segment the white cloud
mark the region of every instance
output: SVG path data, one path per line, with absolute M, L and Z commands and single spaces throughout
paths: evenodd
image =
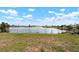
M 7 12 L 4 10 L 0 10 L 0 12 L 5 13 Z
M 60 9 L 61 12 L 64 12 L 66 10 L 64 9 Z
M 27 10 L 34 12 L 32 11 L 34 11 L 36 10 L 31 8 Z
M 73 13 L 63 14 L 61 18 L 65 19 L 63 20 L 69 19 L 67 20 L 74 19 L 75 21 L 76 17 L 79 17 L 79 12 L 71 12 Z
M 25 20 L 21 17 L 17 17 L 11 16 L 3 16 L 0 18 L 1 22 L 6 22 L 12 25 L 14 24 L 16 25 L 20 24 L 18 25 L 22 25 L 24 23 L 21 21 Z
M 34 17 L 30 14 L 29 14 L 25 16 L 22 16 L 27 19 L 32 19 Z
M 8 19 L 9 21 L 9 19 L 12 20 L 15 18 L 11 16 L 4 16 L 4 18 Z
M 19 13 L 15 10 L 9 9 L 7 10 L 0 10 L 0 12 L 5 14 L 13 16 L 17 16 L 18 14 Z
M 22 17 L 18 17 L 10 16 L 2 16 L 3 19 L 8 21 L 11 20 L 14 22 L 15 21 L 19 21 L 24 19 Z
M 79 12 L 71 12 L 73 13 L 69 14 L 69 16 L 79 16 Z
M 40 21 L 38 21 L 40 22 L 36 24 L 39 25 L 53 25 L 55 22 L 55 17 L 47 17 L 45 18 Z
M 73 24 L 78 21 L 79 17 L 79 12 L 78 11 L 76 12 L 69 13 L 67 14 L 63 14 L 62 17 L 58 16 L 56 18 L 57 23 L 58 21 L 62 24 Z
M 46 17 L 45 19 L 42 20 L 44 21 L 40 21 L 39 24 L 43 25 L 47 25 L 45 24 L 49 25 L 53 25 L 53 24 L 57 25 L 70 24 L 79 23 L 78 21 L 79 17 L 79 12 L 77 11 L 78 12 L 74 12 L 66 14 L 62 13 L 58 13 L 54 12 L 54 13 L 56 16 L 57 17 L 53 17 L 53 16 L 49 18 L 50 17 Z M 60 16 L 61 15 L 63 16 Z M 78 17 L 77 18 L 77 16 L 78 16 Z
M 66 14 L 63 13 L 55 13 L 56 16 L 62 16 Z
M 50 14 L 55 12 L 51 11 L 48 11 L 49 14 L 50 12 Z
M 48 11 L 49 14 L 53 14 L 57 16 L 63 16 L 64 15 L 64 11 L 63 14 L 61 11 L 61 13 L 57 13 L 53 11 Z M 63 11 L 65 10 L 61 10 Z

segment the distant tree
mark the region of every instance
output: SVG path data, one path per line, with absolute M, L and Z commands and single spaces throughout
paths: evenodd
M 79 24 L 77 24 L 76 26 L 77 27 L 75 28 L 79 30 Z
M 60 28 L 58 29 L 65 30 L 66 29 L 66 25 L 62 25 L 58 27 Z
M 7 23 L 5 23 L 5 26 L 6 32 L 9 32 L 9 27 L 11 26 Z
M 3 21 L 1 24 L 1 32 L 6 32 L 5 25 L 5 23 Z
M 9 28 L 9 24 L 7 23 L 2 22 L 0 26 L 1 32 L 8 32 Z
M 30 23 L 28 27 L 31 27 Z
M 64 25 L 61 25 L 60 28 L 62 31 L 64 29 Z
M 73 28 L 73 26 L 69 25 L 67 27 L 66 25 L 66 30 L 69 31 L 71 31 Z
M 45 25 L 46 27 L 48 26 L 46 25 Z

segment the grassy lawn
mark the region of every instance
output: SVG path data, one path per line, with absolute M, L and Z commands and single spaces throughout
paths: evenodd
M 62 52 L 66 51 L 66 52 L 70 51 L 73 52 L 71 51 L 75 52 L 79 51 L 79 35 L 72 35 L 68 33 L 60 34 L 33 34 L 19 33 L 0 33 L 0 51 L 2 52 L 6 52 L 4 51 L 9 52 L 14 52 L 12 51 L 17 52 L 26 52 L 24 51 L 29 52 L 29 51 L 32 52 L 30 51 L 37 52 L 41 52 L 39 51 L 43 52 L 45 51 L 48 52 L 52 52 L 50 51 L 54 52 L 57 51 L 58 52 Z

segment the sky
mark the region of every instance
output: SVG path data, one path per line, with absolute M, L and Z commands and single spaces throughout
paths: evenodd
M 30 25 L 28 24 L 41 26 L 44 25 L 63 25 L 67 24 L 65 25 L 74 24 L 79 24 L 79 8 L 77 7 L 0 7 L 0 24 L 2 22 L 6 22 L 12 25 L 19 25 L 17 24 L 22 25 Z

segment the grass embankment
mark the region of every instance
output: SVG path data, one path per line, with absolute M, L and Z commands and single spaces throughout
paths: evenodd
M 0 33 L 0 51 L 5 51 L 3 52 L 7 51 L 5 52 L 10 51 L 18 52 L 27 51 L 42 51 L 40 52 L 46 51 L 50 52 L 51 51 L 56 51 L 60 52 L 63 51 L 61 52 L 66 51 L 79 51 L 79 35 L 72 35 L 68 33 L 60 34 L 30 34 L 22 33 L 24 34 L 20 33 Z

